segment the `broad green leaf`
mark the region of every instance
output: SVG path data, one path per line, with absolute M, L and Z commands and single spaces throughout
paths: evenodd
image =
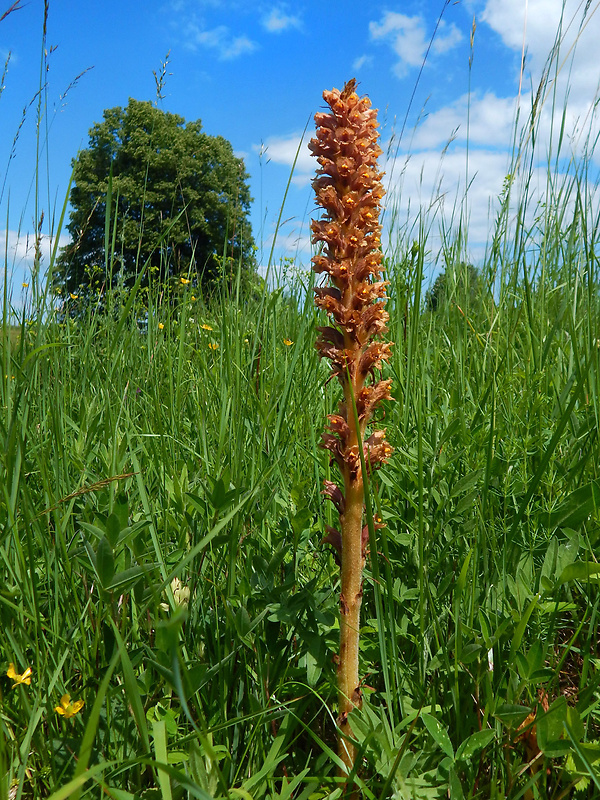
M 547 548 L 542 567 L 540 577 L 542 591 L 550 591 L 556 579 L 556 567 L 558 547 L 558 539 L 554 536 L 550 541 Z
M 580 536 L 574 531 L 569 531 L 567 541 L 560 544 L 557 554 L 556 573 L 556 578 L 558 578 L 564 569 L 575 561 L 579 548 Z
M 454 484 L 450 492 L 450 497 L 455 497 L 473 488 L 483 475 L 483 470 L 475 470 L 466 475 Z
M 505 703 L 498 706 L 494 714 L 494 716 L 509 728 L 516 728 L 521 724 L 532 711 L 531 707 L 514 704 Z
M 459 778 L 455 770 L 452 766 L 449 771 L 450 796 L 450 800 L 464 800 L 464 794 L 462 786 Z
M 565 567 L 562 572 L 558 581 L 559 585 L 565 583 L 575 580 L 584 582 L 593 581 L 598 581 L 600 572 L 600 564 L 593 562 L 587 562 L 579 561 Z
M 600 506 L 600 484 L 594 481 L 575 490 L 561 503 L 559 507 L 549 514 L 548 521 L 549 528 L 566 527 L 578 529 L 588 517 L 597 511 Z
M 447 731 L 436 718 L 426 713 L 422 713 L 421 718 L 425 726 L 436 743 L 449 758 L 454 759 L 454 751 L 449 737 Z
M 566 698 L 561 695 L 550 705 L 549 710 L 545 712 L 539 705 L 536 716 L 536 723 L 537 743 L 546 756 L 553 758 L 565 755 L 571 751 L 570 742 L 563 738 L 564 728 L 567 718 L 567 707 Z
M 459 747 L 456 754 L 456 760 L 462 760 L 469 761 L 477 751 L 486 747 L 494 740 L 496 734 L 494 730 L 488 729 L 486 730 L 478 731 L 468 737 Z
M 121 530 L 120 522 L 118 517 L 115 513 L 109 514 L 106 524 L 106 535 L 112 547 L 115 547 L 118 541 Z
M 106 588 L 110 583 L 114 574 L 114 563 L 112 547 L 107 537 L 103 536 L 98 545 L 96 553 L 96 566 L 98 577 L 103 588 Z
M 573 736 L 579 741 L 583 739 L 585 734 L 585 728 L 580 715 L 576 707 L 572 706 L 567 707 L 566 721 L 569 732 Z
M 114 574 L 109 584 L 103 588 L 109 591 L 124 591 L 133 585 L 141 576 L 146 575 L 154 568 L 158 568 L 159 564 L 149 564 L 144 566 L 136 566 Z

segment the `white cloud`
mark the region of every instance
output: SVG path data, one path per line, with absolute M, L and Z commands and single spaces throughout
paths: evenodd
M 483 95 L 476 93 L 461 96 L 452 103 L 427 115 L 414 133 L 410 145 L 411 150 L 423 150 L 436 147 L 443 148 L 450 140 L 465 141 L 468 133 L 471 144 L 487 147 L 509 147 L 513 138 L 516 103 L 515 98 L 501 98 L 491 92 L 487 92 Z M 467 129 L 467 119 L 470 125 Z
M 427 246 L 430 251 L 428 263 L 433 264 L 440 257 L 445 230 L 449 243 L 453 241 L 460 222 L 464 223 L 463 234 L 468 231 L 464 256 L 474 261 L 483 257 L 486 245 L 490 240 L 498 207 L 498 198 L 511 165 L 508 153 L 483 150 L 469 151 L 469 167 L 466 171 L 466 148 L 458 148 L 441 156 L 439 150 L 430 150 L 412 155 L 404 160 L 400 156 L 395 166 L 388 162 L 385 166 L 387 173 L 385 180 L 386 190 L 383 240 L 385 245 L 391 247 L 400 239 L 399 232 L 404 226 L 412 229 L 409 239 L 418 239 L 419 224 L 425 226 Z M 530 190 L 543 180 L 546 172 L 534 168 Z M 532 197 L 528 217 L 532 218 L 539 195 Z M 465 198 L 465 187 L 468 180 L 468 191 Z
M 366 65 L 370 65 L 373 61 L 373 56 L 363 55 L 354 60 L 352 67 L 353 71 L 359 71 Z
M 24 268 L 32 266 L 35 254 L 36 234 L 32 233 L 21 233 L 15 230 L 0 230 L 0 251 L 8 253 L 8 266 L 19 266 Z M 39 244 L 42 261 L 47 265 L 49 261 L 56 239 L 43 234 L 40 239 Z M 69 236 L 62 234 L 59 240 L 59 248 L 69 243 Z
M 285 7 L 279 6 L 274 6 L 263 18 L 262 23 L 266 30 L 271 33 L 280 33 L 291 28 L 301 29 L 302 25 L 300 17 L 286 13 Z
M 453 22 L 449 26 L 443 19 L 439 23 L 437 32 L 432 44 L 432 51 L 438 54 L 443 54 L 451 50 L 461 42 L 463 37 L 461 32 Z
M 316 161 L 307 147 L 311 136 L 306 134 L 299 152 L 298 151 L 303 134 L 295 132 L 287 135 L 270 137 L 261 145 L 253 145 L 253 149 L 256 153 L 260 153 L 267 163 L 271 161 L 278 164 L 287 166 L 291 168 L 298 153 L 295 168 L 295 173 L 311 173 L 315 171 Z
M 204 29 L 198 22 L 190 22 L 186 29 L 187 45 L 193 49 L 204 47 L 216 51 L 220 60 L 232 60 L 246 54 L 254 52 L 258 47 L 257 43 L 253 41 L 244 35 L 234 35 L 226 25 L 220 25 L 211 29 Z
M 0 252 L 7 254 L 7 269 L 10 295 L 12 288 L 12 298 L 18 309 L 21 305 L 25 289 L 21 284 L 30 282 L 32 269 L 34 265 L 36 237 L 35 233 L 21 233 L 16 230 L 0 230 Z M 40 268 L 40 280 L 45 275 L 56 240 L 56 239 L 43 234 L 39 242 L 41 259 Z M 59 247 L 65 246 L 70 240 L 69 236 L 62 234 L 58 243 Z
M 424 19 L 420 16 L 409 16 L 396 12 L 386 11 L 380 22 L 373 21 L 369 23 L 369 31 L 372 40 L 388 42 L 399 59 L 394 68 L 395 74 L 399 77 L 403 77 L 410 67 L 420 67 L 423 62 L 431 36 L 426 31 Z M 445 53 L 457 45 L 462 39 L 462 35 L 454 24 L 447 25 L 442 21 L 432 45 L 432 50 L 439 54 Z
M 598 71 L 590 67 L 597 62 L 597 44 L 600 37 L 600 16 L 597 3 L 591 5 L 584 17 L 586 4 L 578 0 L 530 0 L 527 4 L 520 0 L 488 0 L 481 18 L 499 35 L 505 45 L 519 55 L 525 47 L 526 61 L 524 81 L 527 85 L 531 79 L 535 91 L 543 73 L 549 53 L 559 41 L 557 64 L 561 69 L 558 79 L 559 98 L 558 103 L 562 104 L 568 85 L 570 101 L 577 103 L 588 102 L 598 89 L 599 78 Z M 554 79 L 554 67 L 550 72 L 550 79 Z M 516 59 L 516 72 L 521 59 Z

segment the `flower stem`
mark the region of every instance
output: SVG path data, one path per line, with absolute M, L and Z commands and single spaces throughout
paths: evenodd
M 329 415 L 328 432 L 323 434 L 322 446 L 330 451 L 343 477 L 343 491 L 331 481 L 325 481 L 324 494 L 334 503 L 339 513 L 340 531 L 330 527 L 324 541 L 334 547 L 341 567 L 340 618 L 340 647 L 338 661 L 338 751 L 342 764 L 339 776 L 346 777 L 356 771 L 356 752 L 349 715 L 362 704 L 359 669 L 360 613 L 368 529 L 362 525 L 365 496 L 364 472 L 370 473 L 389 458 L 392 449 L 385 440 L 385 431 L 374 431 L 365 439 L 365 432 L 377 404 L 390 397 L 391 380 L 375 380 L 375 373 L 389 357 L 391 344 L 375 341 L 386 330 L 387 314 L 384 309 L 386 282 L 379 280 L 382 269 L 379 216 L 380 201 L 384 194 L 376 164 L 379 154 L 376 114 L 368 98 L 359 98 L 355 91 L 355 81 L 349 81 L 341 92 L 335 89 L 322 94 L 332 112 L 316 114 L 317 134 L 309 146 L 321 165 L 313 184 L 319 205 L 325 210 L 325 217 L 311 223 L 313 243 L 321 242 L 324 248 L 312 259 L 315 272 L 329 274 L 330 284 L 315 289 L 317 306 L 327 312 L 333 320 L 333 326 L 319 328 L 321 336 L 315 344 L 320 353 L 332 362 L 332 375 L 338 378 L 345 395 L 336 414 Z M 354 789 L 347 787 L 350 799 L 359 797 Z

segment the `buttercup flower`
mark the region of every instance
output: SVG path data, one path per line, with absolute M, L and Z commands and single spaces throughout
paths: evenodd
M 22 684 L 27 685 L 31 685 L 32 667 L 27 667 L 23 674 L 17 673 L 13 663 L 11 662 L 6 673 L 7 677 L 13 681 L 12 689 L 13 689 Z
M 283 341 L 284 345 L 289 346 L 293 345 L 294 343 L 293 341 L 287 338 L 286 337 Z
M 200 325 L 201 329 L 208 331 L 212 331 L 213 329 L 211 326 L 205 323 L 204 322 L 201 326 Z
M 180 280 L 181 284 L 186 285 L 190 284 L 190 280 L 183 277 L 181 277 Z
M 159 330 L 163 330 L 164 328 L 164 324 L 161 322 L 158 323 L 158 328 Z
M 84 701 L 80 699 L 71 703 L 70 694 L 64 694 L 61 698 L 60 705 L 55 708 L 56 713 L 65 718 L 68 719 L 76 715 L 84 705 Z
M 74 300 L 78 299 L 79 295 L 78 294 L 70 293 L 70 298 Z
M 219 344 L 217 343 L 209 342 L 208 347 L 213 350 L 217 350 L 219 348 Z
M 22 283 L 22 288 L 27 288 L 29 287 L 29 283 L 25 282 Z

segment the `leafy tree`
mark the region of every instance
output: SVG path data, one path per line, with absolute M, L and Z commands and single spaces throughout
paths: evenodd
M 231 144 L 225 138 L 204 134 L 200 120 L 187 122 L 180 116 L 162 111 L 151 104 L 130 99 L 126 108 L 117 107 L 104 111 L 103 122 L 93 126 L 89 133 L 89 144 L 73 161 L 74 183 L 70 196 L 71 211 L 68 227 L 72 241 L 61 251 L 54 280 L 56 288 L 81 298 L 102 296 L 106 290 L 120 286 L 128 290 L 146 264 L 142 287 L 155 280 L 189 281 L 195 286 L 208 287 L 222 276 L 223 265 L 227 265 L 227 275 L 236 276 L 239 263 L 244 276 L 252 277 L 254 268 L 254 245 L 248 216 L 251 200 L 243 160 L 234 156 Z M 111 197 L 107 228 L 107 197 Z M 108 255 L 105 248 L 106 233 L 109 241 Z
M 433 284 L 426 293 L 425 299 L 427 311 L 436 311 L 446 306 L 452 298 L 459 298 L 463 302 L 462 298 L 468 297 L 471 304 L 475 303 L 481 292 L 482 288 L 480 275 L 478 271 L 473 265 L 462 262 L 455 266 L 447 266 L 443 273 L 439 274 Z

